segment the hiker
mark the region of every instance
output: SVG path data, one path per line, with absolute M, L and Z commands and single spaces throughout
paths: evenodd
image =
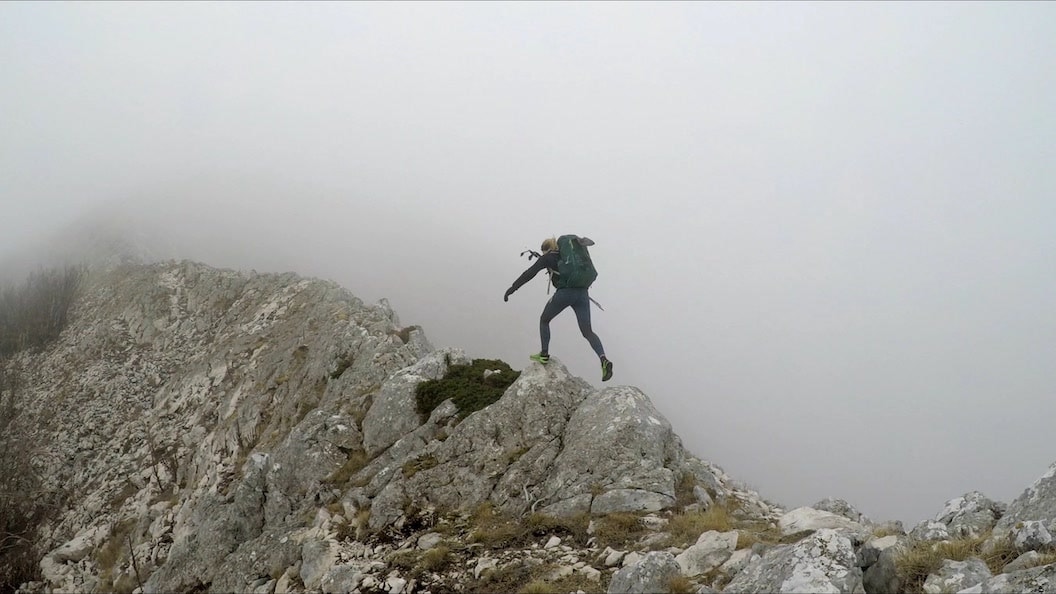
M 531 253 L 537 260 L 516 279 L 504 295 L 504 302 L 508 302 L 510 295 L 537 275 L 540 270 L 547 269 L 553 284 L 557 289 L 544 308 L 540 318 L 541 351 L 529 358 L 545 365 L 549 362 L 550 322 L 568 306 L 575 312 L 580 330 L 600 359 L 602 370 L 602 381 L 608 381 L 613 375 L 613 363 L 606 357 L 601 341 L 591 328 L 589 287 L 597 275 L 586 247 L 595 244 L 592 240 L 571 235 L 564 235 L 559 238 L 547 238 L 541 244 L 541 254 Z

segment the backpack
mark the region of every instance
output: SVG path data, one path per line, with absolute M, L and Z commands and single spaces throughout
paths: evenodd
M 598 274 L 591 260 L 587 247 L 589 245 L 593 245 L 593 241 L 570 234 L 560 236 L 557 241 L 559 253 L 558 270 L 551 274 L 551 279 L 555 288 L 589 288 L 596 278 Z

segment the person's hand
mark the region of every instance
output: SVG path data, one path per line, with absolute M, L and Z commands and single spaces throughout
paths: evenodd
M 511 287 L 509 290 L 508 288 L 504 295 L 504 302 L 508 302 L 509 298 L 509 296 L 513 293 L 513 289 Z

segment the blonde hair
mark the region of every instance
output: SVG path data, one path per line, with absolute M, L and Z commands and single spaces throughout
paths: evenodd
M 541 245 L 541 252 L 546 253 L 553 251 L 557 251 L 558 247 L 556 238 L 552 237 L 550 238 L 544 239 Z

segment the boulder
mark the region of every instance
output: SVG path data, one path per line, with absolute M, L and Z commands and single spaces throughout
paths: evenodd
M 1002 569 L 1001 573 L 1012 573 L 1042 565 L 1041 561 L 1044 555 L 1036 551 L 1029 551 L 1020 555 L 1015 559 L 1006 565 Z
M 914 540 L 923 541 L 942 541 L 951 539 L 948 526 L 942 522 L 931 520 L 927 520 L 919 523 L 909 534 Z
M 900 535 L 889 535 L 884 537 L 873 537 L 867 540 L 858 550 L 858 566 L 864 569 L 870 567 L 876 563 L 884 550 L 899 543 Z
M 814 531 L 822 529 L 838 529 L 856 533 L 863 541 L 870 534 L 869 530 L 863 525 L 844 516 L 808 507 L 801 507 L 785 513 L 778 521 L 778 526 L 783 535 L 790 535 L 805 531 Z
M 859 562 L 869 561 L 875 550 L 876 560 L 869 564 L 863 575 L 863 586 L 866 594 L 898 594 L 903 592 L 902 583 L 897 570 L 896 561 L 898 557 L 911 546 L 912 542 L 911 538 L 905 535 L 894 535 L 872 540 L 866 543 L 859 555 Z
M 945 560 L 937 572 L 928 576 L 923 586 L 923 591 L 927 594 L 941 594 L 949 592 L 958 592 L 967 588 L 981 583 L 992 577 L 991 573 L 986 564 L 980 559 L 973 557 L 963 561 Z
M 682 574 L 688 577 L 694 577 L 708 572 L 728 561 L 736 548 L 739 534 L 735 531 L 726 532 L 708 531 L 700 535 L 696 542 L 675 558 L 681 569 Z
M 961 590 L 960 594 L 1020 594 L 1029 592 L 1044 593 L 1056 592 L 1056 563 L 1044 566 L 1008 573 L 1003 573 L 970 587 Z
M 857 509 L 845 500 L 831 497 L 820 501 L 814 504 L 810 507 L 816 510 L 824 511 L 839 515 L 858 523 L 868 523 L 868 519 L 863 516 Z
M 730 578 L 734 577 L 742 570 L 751 563 L 752 560 L 759 556 L 750 549 L 747 548 L 734 551 L 730 556 L 728 560 L 723 563 L 720 568 L 723 573 Z
M 642 557 L 637 563 L 618 570 L 613 576 L 607 591 L 610 594 L 647 594 L 670 591 L 669 581 L 681 575 L 680 567 L 674 556 L 666 552 L 650 552 Z
M 369 456 L 374 457 L 406 434 L 410 433 L 421 424 L 416 408 L 416 388 L 421 382 L 443 378 L 450 365 L 468 364 L 472 362 L 463 351 L 456 349 L 442 349 L 430 353 L 414 364 L 397 372 L 382 384 L 381 388 L 374 398 L 371 406 L 363 420 L 363 446 Z
M 1023 521 L 1015 524 L 1011 529 L 1010 539 L 1017 552 L 1023 553 L 1029 551 L 1037 551 L 1048 548 L 1053 544 L 1053 538 L 1043 522 L 1039 521 Z
M 853 536 L 843 531 L 824 528 L 795 544 L 774 546 L 738 573 L 723 591 L 729 593 L 739 592 L 750 593 L 758 592 L 791 593 L 814 592 L 863 592 L 862 571 L 857 567 Z
M 949 538 L 972 538 L 980 536 L 992 530 L 1007 508 L 1005 504 L 991 500 L 978 491 L 972 491 L 962 496 L 948 501 L 943 510 L 935 517 L 935 521 L 946 525 Z
M 425 457 L 419 447 L 414 472 L 398 472 L 400 461 L 385 465 L 390 471 L 371 504 L 370 527 L 379 527 L 394 520 L 406 502 L 427 502 L 444 507 L 467 510 L 488 500 L 505 513 L 536 511 L 556 516 L 566 516 L 589 511 L 597 513 L 656 511 L 675 505 L 675 477 L 688 470 L 679 465 L 688 457 L 670 425 L 640 390 L 625 385 L 597 391 L 581 379 L 570 375 L 561 362 L 553 358 L 547 366 L 529 366 L 499 400 L 452 427 L 446 440 L 431 444 Z
M 1049 469 L 1008 506 L 1005 513 L 998 522 L 995 528 L 995 532 L 1006 532 L 1019 522 L 1036 521 L 1042 522 L 1050 529 L 1056 528 L 1056 463 L 1052 463 Z

